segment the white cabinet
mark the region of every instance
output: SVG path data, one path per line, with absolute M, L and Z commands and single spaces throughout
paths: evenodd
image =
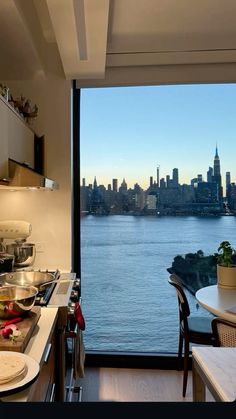
M 7 169 L 8 149 L 7 128 L 8 125 L 7 120 L 8 113 L 8 109 L 4 102 L 0 99 L 0 130 L 1 128 L 0 137 L 0 178 L 5 177 L 7 173 Z
M 0 96 L 0 125 L 1 129 L 0 144 L 0 178 L 8 176 L 8 158 L 13 159 L 21 163 L 27 163 L 30 168 L 34 169 L 34 133 L 31 128 L 27 125 L 22 117 Z

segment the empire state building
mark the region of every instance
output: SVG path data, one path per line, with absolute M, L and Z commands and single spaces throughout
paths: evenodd
M 213 174 L 213 181 L 217 183 L 218 187 L 218 201 L 221 202 L 222 202 L 223 194 L 222 184 L 221 180 L 220 163 L 217 146 L 216 145 L 216 150 L 214 159 Z

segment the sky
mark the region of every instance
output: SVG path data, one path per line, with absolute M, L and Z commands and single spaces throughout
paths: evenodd
M 86 185 L 93 183 L 95 175 L 99 186 L 103 184 L 106 188 L 113 178 L 118 179 L 118 187 L 124 178 L 131 189 L 136 182 L 144 189 L 148 188 L 151 175 L 156 181 L 156 169 L 159 165 L 160 177 L 172 176 L 173 168 L 179 168 L 179 184 L 185 183 L 190 184 L 190 180 L 199 174 L 203 174 L 203 180 L 207 180 L 207 171 L 210 165 L 212 168 L 217 144 L 221 167 L 222 183 L 225 188 L 225 171 L 231 171 L 231 182 L 236 182 L 236 84 L 206 84 L 201 85 L 145 86 L 137 87 L 91 88 L 81 90 L 81 164 L 80 173 L 81 179 L 85 177 Z

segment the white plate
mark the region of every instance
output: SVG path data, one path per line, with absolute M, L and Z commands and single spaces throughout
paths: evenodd
M 11 355 L 18 356 L 21 358 L 23 358 L 26 363 L 27 369 L 26 374 L 21 378 L 16 379 L 4 384 L 0 384 L 0 396 L 2 396 L 15 393 L 16 392 L 20 391 L 29 386 L 37 377 L 39 373 L 40 367 L 38 362 L 31 357 L 23 353 L 21 353 L 13 351 L 0 351 L 0 354 L 7 355 L 5 356 Z

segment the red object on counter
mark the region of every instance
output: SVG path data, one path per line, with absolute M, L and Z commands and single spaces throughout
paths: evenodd
M 74 315 L 79 327 L 81 331 L 85 330 L 85 322 L 79 302 L 78 301 L 75 305 Z
M 3 328 L 8 325 L 17 323 L 23 320 L 21 317 L 17 317 L 10 320 L 6 321 L 5 322 L 0 324 L 0 328 Z

